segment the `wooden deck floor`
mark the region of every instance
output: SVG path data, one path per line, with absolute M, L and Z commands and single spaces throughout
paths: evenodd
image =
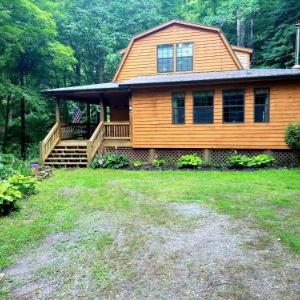
M 87 144 L 87 140 L 64 140 L 60 141 L 57 145 L 58 146 L 69 146 L 67 147 L 76 146 L 86 146 Z

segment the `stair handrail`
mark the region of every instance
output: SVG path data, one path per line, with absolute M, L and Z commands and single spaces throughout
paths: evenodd
M 45 161 L 51 152 L 55 147 L 59 141 L 60 139 L 60 127 L 59 122 L 56 122 L 47 135 L 44 139 L 40 144 L 40 154 L 41 164 L 44 165 Z
M 90 164 L 96 154 L 97 151 L 99 150 L 100 153 L 103 154 L 104 146 L 104 142 L 105 128 L 104 123 L 103 121 L 99 123 L 99 124 L 93 133 L 91 137 L 87 142 L 87 156 L 88 164 Z

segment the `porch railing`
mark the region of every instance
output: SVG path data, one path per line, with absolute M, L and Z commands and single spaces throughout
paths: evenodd
M 122 138 L 125 139 L 129 139 L 130 137 L 130 123 L 128 122 L 108 122 L 106 123 L 105 124 L 105 138 L 114 139 L 118 139 Z
M 40 150 L 41 162 L 43 165 L 45 161 L 48 156 L 60 140 L 60 126 L 58 122 L 57 122 L 52 128 L 49 132 L 45 138 L 40 144 Z
M 103 140 L 104 142 L 105 129 L 104 124 L 102 121 L 97 127 L 93 133 L 93 134 L 89 140 L 87 142 L 87 155 L 88 163 L 90 163 L 98 151 L 99 153 L 103 154 L 104 150 L 104 145 Z
M 79 124 L 68 123 L 64 123 L 60 125 L 61 130 L 61 138 L 62 140 L 75 139 L 88 139 L 92 136 L 91 135 L 95 130 L 98 124 L 93 123 L 89 124 L 85 123 L 83 124 L 77 123 Z

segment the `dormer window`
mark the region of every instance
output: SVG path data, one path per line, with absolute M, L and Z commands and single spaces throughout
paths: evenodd
M 173 72 L 174 70 L 174 49 L 173 44 L 166 44 L 164 45 L 159 45 L 157 48 L 157 68 L 159 73 Z
M 191 43 L 178 43 L 176 46 L 176 71 L 182 72 L 185 71 L 192 71 L 193 69 L 193 44 Z

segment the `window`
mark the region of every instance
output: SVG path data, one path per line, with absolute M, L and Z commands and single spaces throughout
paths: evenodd
M 193 69 L 193 44 L 191 43 L 180 43 L 176 45 L 176 71 L 192 71 Z
M 159 73 L 169 72 L 173 72 L 174 68 L 174 56 L 173 51 L 174 53 L 174 48 L 172 44 L 167 44 L 169 45 L 159 45 L 157 48 L 157 68 Z
M 185 122 L 185 94 L 182 92 L 177 92 L 172 94 L 172 120 L 173 124 L 184 124 Z
M 255 97 L 254 114 L 254 122 L 269 122 L 269 89 L 265 88 L 261 89 L 255 89 L 254 92 Z
M 242 90 L 226 90 L 228 91 L 223 91 L 223 122 L 228 123 L 239 123 L 244 122 L 244 91 Z
M 214 118 L 213 114 L 214 96 L 214 91 L 195 91 L 193 95 L 193 122 L 198 124 L 213 123 Z

